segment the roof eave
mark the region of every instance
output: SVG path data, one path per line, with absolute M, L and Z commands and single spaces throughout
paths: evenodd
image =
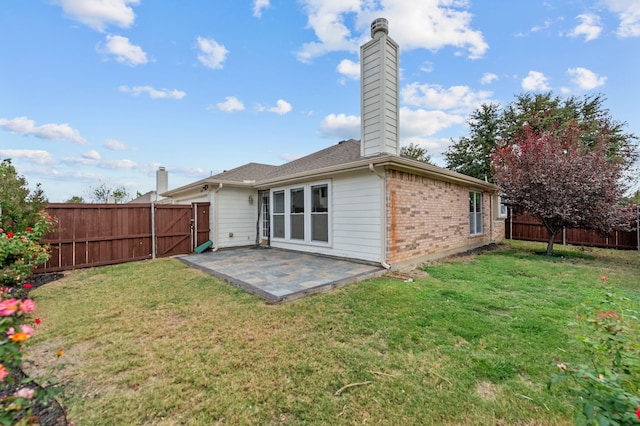
M 498 187 L 491 183 L 466 175 L 436 166 L 408 158 L 391 155 L 381 155 L 325 168 L 312 170 L 274 178 L 257 181 L 255 185 L 256 189 L 266 189 L 278 185 L 284 185 L 297 182 L 302 181 L 311 177 L 325 177 L 330 175 L 368 168 L 370 164 L 378 167 L 382 166 L 427 176 L 432 178 L 462 185 L 465 185 L 490 191 L 497 191 Z

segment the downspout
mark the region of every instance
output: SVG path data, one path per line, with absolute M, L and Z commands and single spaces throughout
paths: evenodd
M 383 190 L 382 191 L 381 216 L 381 232 L 382 237 L 381 246 L 381 258 L 383 259 L 380 263 L 382 267 L 388 270 L 391 268 L 391 264 L 386 263 L 386 237 L 387 239 L 386 230 L 386 185 L 385 174 L 377 171 L 371 162 L 368 167 L 370 171 L 380 178 L 382 181 Z
M 490 243 L 494 243 L 494 230 L 493 232 L 494 224 L 494 219 L 493 198 L 494 193 L 490 193 L 490 212 L 489 216 L 490 220 Z
M 219 234 L 218 230 L 219 214 L 218 215 L 219 209 L 219 205 L 218 194 L 224 185 L 220 182 L 218 186 L 214 191 L 214 246 L 212 250 L 214 253 L 219 249 Z

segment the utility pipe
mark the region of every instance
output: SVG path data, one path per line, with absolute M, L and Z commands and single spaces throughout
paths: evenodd
M 219 238 L 218 225 L 219 217 L 218 219 L 219 214 L 218 213 L 219 209 L 218 205 L 219 205 L 218 195 L 219 191 L 223 188 L 223 184 L 221 181 L 218 186 L 214 191 L 214 247 L 211 251 L 216 252 L 219 248 Z
M 380 235 L 382 236 L 381 241 L 381 258 L 383 259 L 380 263 L 382 267 L 388 270 L 391 269 L 391 265 L 386 262 L 386 216 L 385 201 L 386 185 L 385 174 L 377 171 L 374 167 L 373 163 L 369 163 L 368 167 L 370 171 L 380 178 L 382 187 L 381 206 L 380 212 L 381 216 L 381 231 Z

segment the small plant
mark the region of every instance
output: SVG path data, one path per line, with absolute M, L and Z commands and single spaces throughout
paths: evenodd
M 33 227 L 28 227 L 22 231 L 11 231 L 0 228 L 0 286 L 5 287 L 16 287 L 33 274 L 34 270 L 40 265 L 44 264 L 49 258 L 48 246 L 40 244 L 45 234 L 50 230 L 54 223 L 53 219 L 44 212 L 41 212 L 38 220 Z
M 617 297 L 610 288 L 597 308 L 587 303 L 582 305 L 578 317 L 581 323 L 589 325 L 588 334 L 578 337 L 585 349 L 588 362 L 576 365 L 556 360 L 556 365 L 559 370 L 551 379 L 549 388 L 564 379 L 571 380 L 570 390 L 577 396 L 576 402 L 582 408 L 576 420 L 576 424 L 599 425 L 623 425 L 640 424 L 640 341 L 638 311 L 629 307 L 628 299 Z M 603 282 L 609 279 L 605 276 L 601 276 Z
M 0 425 L 29 424 L 36 403 L 47 404 L 61 388 L 55 386 L 41 387 L 30 378 L 17 380 L 23 362 L 25 342 L 30 339 L 41 319 L 32 317 L 37 305 L 28 296 L 29 290 L 33 287 L 31 283 L 20 284 L 27 278 L 33 274 L 33 270 L 47 261 L 49 257 L 47 247 L 38 243 L 54 223 L 46 213 L 41 213 L 40 218 L 34 227 L 28 227 L 22 232 L 0 230 L 0 388 L 6 394 L 0 394 Z M 58 358 L 62 355 L 59 350 Z

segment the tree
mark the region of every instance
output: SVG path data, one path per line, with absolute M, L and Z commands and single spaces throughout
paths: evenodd
M 84 198 L 80 196 L 73 196 L 71 197 L 64 202 L 67 203 L 75 203 L 80 204 L 85 203 Z
M 625 123 L 614 120 L 604 106 L 605 98 L 601 95 L 586 95 L 581 98 L 574 96 L 564 99 L 550 93 L 526 94 L 517 95 L 515 100 L 502 109 L 496 104 L 483 104 L 471 114 L 468 122 L 470 129 L 470 136 L 454 141 L 445 154 L 447 168 L 481 179 L 495 181 L 491 174 L 491 153 L 501 145 L 510 143 L 517 137 L 521 137 L 525 124 L 529 124 L 529 130 L 538 135 L 555 133 L 555 137 L 559 137 L 571 123 L 576 123 L 579 130 L 579 141 L 581 145 L 590 149 L 594 149 L 601 132 L 606 130 L 609 141 L 607 154 L 610 159 L 617 158 L 625 162 L 626 168 L 631 168 L 637 157 L 635 150 L 638 140 L 637 136 L 624 131 Z
M 31 226 L 38 220 L 38 215 L 46 206 L 48 202 L 39 183 L 34 191 L 29 190 L 27 181 L 23 176 L 19 176 L 10 159 L 4 159 L 0 164 L 0 227 L 6 230 L 21 230 Z
M 556 234 L 564 227 L 578 227 L 596 230 L 604 235 L 615 229 L 623 229 L 631 223 L 630 211 L 619 204 L 625 189 L 622 179 L 626 166 L 624 158 L 610 158 L 611 146 L 617 142 L 605 125 L 599 129 L 590 146 L 585 146 L 581 126 L 577 120 L 572 120 L 562 129 L 554 128 L 549 132 L 539 133 L 539 123 L 525 124 L 521 130 L 515 132 L 512 140 L 499 147 L 492 156 L 493 174 L 502 191 L 504 203 L 518 210 L 530 212 L 543 223 L 548 233 L 547 254 L 552 254 Z
M 111 200 L 117 204 L 126 202 L 130 198 L 129 194 L 124 186 L 120 186 L 113 188 L 105 182 L 101 182 L 99 185 L 90 188 L 91 193 L 90 196 L 92 200 L 97 203 L 107 203 Z
M 471 137 L 461 137 L 458 142 L 454 142 L 445 153 L 446 168 L 480 179 L 493 181 L 491 174 L 491 162 L 490 157 L 493 150 L 497 147 L 500 140 L 500 106 L 496 104 L 483 104 L 471 114 L 468 122 Z
M 400 151 L 400 156 L 402 157 L 411 158 L 431 165 L 431 156 L 428 154 L 426 149 L 416 144 L 410 143 L 409 145 L 401 148 Z

